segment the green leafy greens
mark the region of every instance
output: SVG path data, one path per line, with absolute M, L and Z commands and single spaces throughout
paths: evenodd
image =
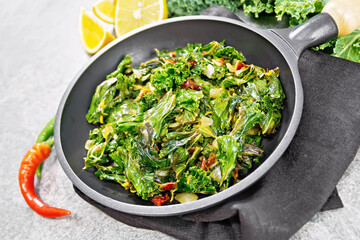
M 280 124 L 281 114 L 285 97 L 278 75 L 278 69 L 266 70 L 258 66 L 246 64 L 242 53 L 222 42 L 213 41 L 208 44 L 189 44 L 171 51 L 165 50 L 156 50 L 157 58 L 133 67 L 131 57 L 126 55 L 115 71 L 107 76 L 107 80 L 98 85 L 93 96 L 86 118 L 88 122 L 97 125 L 90 133 L 85 147 L 88 151 L 85 161 L 85 168 L 96 168 L 95 175 L 103 180 L 116 182 L 145 200 L 150 200 L 159 205 L 156 199 L 170 194 L 172 199 L 175 194 L 186 192 L 190 194 L 214 194 L 225 189 L 241 180 L 258 164 L 263 152 L 261 148 L 261 140 L 263 136 L 274 134 Z
M 275 16 L 278 21 L 282 20 L 285 14 L 287 17 L 287 23 L 289 27 L 294 27 L 304 22 L 315 15 L 320 13 L 328 0 L 226 0 L 167 0 L 169 16 L 173 17 L 191 15 L 196 15 L 208 7 L 216 5 L 224 7 L 236 13 L 242 10 L 247 15 L 251 15 L 257 18 L 270 15 Z M 320 51 L 338 57 L 360 63 L 360 36 L 359 38 L 360 27 L 359 29 L 345 37 L 335 38 L 314 48 L 314 50 Z M 238 79 L 233 78 L 228 80 L 223 84 L 234 82 Z

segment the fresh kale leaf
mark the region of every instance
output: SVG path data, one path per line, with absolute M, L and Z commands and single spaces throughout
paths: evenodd
M 259 14 L 264 12 L 267 13 L 271 13 L 274 11 L 274 7 L 273 4 L 274 0 L 240 0 L 240 3 L 242 6 L 245 14 L 249 15 L 252 14 L 257 18 L 259 17 Z
M 275 12 L 277 15 L 277 20 L 278 18 L 279 22 L 284 14 L 288 14 L 290 17 L 289 23 L 290 27 L 298 25 L 305 21 L 313 14 L 315 14 L 320 13 L 323 7 L 323 0 L 290 0 L 292 1 L 286 0 L 275 0 Z
M 86 116 L 87 121 L 94 124 L 99 123 L 103 123 L 105 118 L 108 114 L 110 110 L 114 105 L 115 104 L 113 100 L 116 94 L 116 85 L 117 79 L 115 78 L 111 78 L 103 82 L 98 86 L 97 87 L 91 101 L 89 110 Z
M 212 183 L 212 180 L 210 176 L 210 172 L 202 169 L 195 166 L 193 166 L 189 168 L 189 169 L 182 177 L 178 183 L 178 191 L 181 192 L 201 193 L 204 194 L 213 194 L 217 192 L 215 187 Z
M 360 28 L 359 28 L 352 33 L 346 36 L 340 37 L 338 39 L 335 46 L 333 56 L 344 58 L 352 61 L 360 63 Z
M 239 3 L 238 0 L 167 0 L 168 11 L 170 17 L 182 16 L 193 15 L 197 15 L 203 10 L 208 7 L 215 5 L 222 6 L 231 10 L 234 12 L 237 12 Z

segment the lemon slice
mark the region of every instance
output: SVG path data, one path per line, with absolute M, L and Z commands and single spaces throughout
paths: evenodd
M 93 5 L 93 11 L 96 16 L 102 20 L 106 22 L 111 24 L 115 24 L 115 14 L 116 4 L 115 0 L 100 0 Z
M 85 9 L 81 8 L 80 13 L 80 35 L 81 41 L 85 49 L 89 54 L 93 54 L 97 52 L 106 45 L 116 38 L 109 32 L 99 23 L 95 17 L 91 16 L 91 13 L 86 11 Z
M 166 0 L 130 0 L 132 1 L 124 0 L 117 0 L 116 6 L 115 19 L 115 32 L 118 37 L 138 27 L 164 19 L 166 19 L 168 14 L 167 9 Z

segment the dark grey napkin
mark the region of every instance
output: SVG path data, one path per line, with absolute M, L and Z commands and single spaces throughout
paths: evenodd
M 307 49 L 299 60 L 299 69 L 303 85 L 305 97 L 302 119 L 296 134 L 289 147 L 281 158 L 265 176 L 250 188 L 244 192 L 229 199 L 225 202 L 199 212 L 182 216 L 166 217 L 144 217 L 131 215 L 110 209 L 92 200 L 75 188 L 76 192 L 84 199 L 110 216 L 126 224 L 137 227 L 156 230 L 180 239 L 288 239 L 308 221 L 313 217 L 316 212 L 342 207 L 341 201 L 334 190 L 337 183 L 353 159 L 360 144 L 360 64 L 337 58 Z

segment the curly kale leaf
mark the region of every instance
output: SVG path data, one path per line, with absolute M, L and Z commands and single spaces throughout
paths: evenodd
M 222 6 L 234 12 L 237 12 L 239 3 L 238 0 L 167 0 L 168 12 L 170 17 L 182 16 L 193 15 L 197 15 L 203 10 L 208 7 L 215 5 L 220 6 Z
M 264 12 L 267 13 L 271 13 L 274 11 L 274 7 L 273 4 L 274 0 L 240 0 L 240 3 L 242 6 L 245 14 L 249 15 L 252 14 L 257 18 L 259 17 L 259 14 Z
M 172 78 L 173 71 L 168 69 L 159 68 L 157 69 L 156 69 L 150 79 L 151 85 L 155 88 L 157 93 L 160 95 L 161 95 L 166 92 L 171 90 L 173 87 L 173 76 Z
M 177 102 L 176 107 L 180 108 L 182 111 L 182 113 L 176 117 L 176 121 L 183 124 L 187 122 L 194 121 L 198 115 L 199 111 L 200 99 L 204 97 L 202 91 L 198 91 L 187 89 L 189 90 L 181 89 L 177 94 Z
M 135 75 L 132 75 L 128 76 L 121 73 L 119 73 L 116 78 L 117 79 L 116 88 L 118 91 L 116 99 L 113 99 L 117 102 L 120 102 L 127 98 L 127 97 L 131 95 L 132 91 L 133 85 L 135 82 Z
M 290 27 L 298 25 L 307 20 L 311 15 L 315 14 L 320 13 L 323 7 L 323 0 L 290 0 L 292 1 L 286 0 L 276 0 L 275 3 L 275 12 L 277 15 L 277 20 L 278 18 L 279 22 L 284 14 L 288 14 L 290 17 L 289 23 Z
M 188 90 L 181 89 L 177 94 L 177 102 L 176 106 L 180 108 L 184 109 L 188 111 L 194 111 L 199 108 L 200 100 L 200 99 L 204 97 L 202 91 Z
M 187 61 L 183 59 L 174 64 L 172 63 L 167 63 L 161 68 L 156 69 L 150 79 L 151 84 L 156 90 L 156 92 L 160 95 L 171 90 L 174 86 L 179 86 L 184 83 L 187 78 L 189 77 L 191 64 Z
M 212 178 L 210 176 L 210 172 L 195 166 L 191 166 L 189 170 L 184 173 L 182 177 L 179 181 L 177 187 L 178 185 L 178 191 L 181 192 L 201 193 L 204 194 L 212 194 L 216 193 L 216 188 L 213 184 L 212 182 Z
M 158 102 L 158 98 L 156 94 L 151 92 L 148 92 L 150 93 L 146 93 L 139 101 L 139 103 L 138 105 L 141 111 L 144 112 L 151 108 L 153 108 Z

